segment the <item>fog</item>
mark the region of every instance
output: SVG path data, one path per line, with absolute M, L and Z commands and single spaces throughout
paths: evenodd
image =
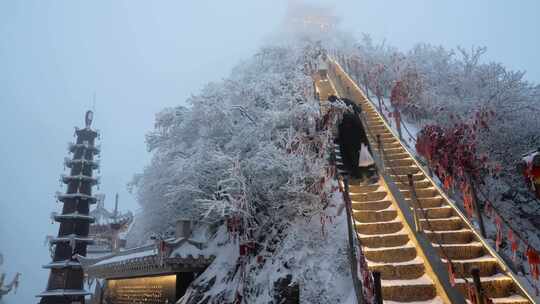
M 120 209 L 138 209 L 135 200 L 125 189 L 133 174 L 141 171 L 149 159 L 143 136 L 152 129 L 154 116 L 161 108 L 181 104 L 207 82 L 219 80 L 228 75 L 232 67 L 253 53 L 277 29 L 286 13 L 288 0 L 258 1 L 249 0 L 213 1 L 32 1 L 4 0 L 0 4 L 0 251 L 4 256 L 4 265 L 0 266 L 10 279 L 17 270 L 23 274 L 18 294 L 5 297 L 5 303 L 36 303 L 34 296 L 45 288 L 48 272 L 40 268 L 50 260 L 44 236 L 56 234 L 59 225 L 51 223 L 50 213 L 59 209 L 53 194 L 60 189 L 59 176 L 63 171 L 63 160 L 67 155 L 67 143 L 73 140 L 73 126 L 83 126 L 84 111 L 95 108 L 94 126 L 102 131 L 102 162 L 100 191 L 108 196 L 107 207 L 112 207 L 113 194 L 120 193 Z M 386 39 L 388 43 L 406 49 L 418 42 L 427 42 L 452 47 L 488 46 L 488 59 L 502 62 L 511 68 L 528 71 L 527 79 L 540 82 L 540 62 L 536 57 L 540 52 L 538 33 L 540 22 L 535 16 L 540 9 L 540 3 L 534 0 L 519 2 L 519 6 L 506 1 L 420 1 L 376 1 L 344 0 L 340 1 L 319 1 L 327 4 L 341 17 L 342 27 L 355 33 L 367 32 L 377 39 Z

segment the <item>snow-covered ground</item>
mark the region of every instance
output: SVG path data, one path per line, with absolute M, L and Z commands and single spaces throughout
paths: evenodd
M 194 282 L 193 286 L 178 303 L 189 304 L 208 298 L 212 299 L 209 303 L 232 301 L 237 291 L 243 294 L 248 303 L 270 303 L 274 298 L 273 284 L 279 279 L 291 274 L 293 283 L 298 283 L 300 290 L 300 303 L 351 304 L 356 302 L 348 258 L 347 221 L 344 213 L 337 215 L 339 205 L 343 203 L 341 193 L 337 192 L 332 195 L 330 207 L 325 210 L 323 214 L 329 218 L 323 223 L 318 215 L 310 219 L 298 218 L 289 224 L 281 234 L 283 238 L 279 242 L 274 252 L 262 251 L 261 255 L 265 257 L 264 263 L 260 264 L 254 256 L 247 261 L 245 268 L 245 276 L 243 280 L 241 274 L 231 275 L 235 271 L 239 257 L 238 243 L 230 240 L 225 229 L 221 228 L 210 242 L 208 252 L 215 250 L 216 259 L 202 275 Z M 205 288 L 209 284 L 211 288 Z

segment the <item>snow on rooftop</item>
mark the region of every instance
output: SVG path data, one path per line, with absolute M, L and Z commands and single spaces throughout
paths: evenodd
M 150 249 L 123 255 L 119 255 L 108 258 L 97 263 L 92 266 L 100 266 L 110 264 L 112 263 L 123 262 L 133 259 L 137 258 L 141 258 L 156 255 L 157 253 L 157 249 L 153 248 L 154 249 Z

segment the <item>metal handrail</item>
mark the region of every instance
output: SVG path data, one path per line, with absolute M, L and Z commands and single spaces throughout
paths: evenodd
M 343 178 L 344 186 L 344 190 L 343 195 L 345 206 L 347 218 L 348 233 L 349 243 L 349 253 L 351 264 L 351 269 L 353 281 L 353 285 L 357 299 L 358 304 L 362 304 L 366 301 L 363 297 L 363 288 L 362 283 L 358 277 L 358 261 L 359 257 L 356 256 L 356 248 L 354 244 L 354 239 L 356 234 L 356 230 L 354 226 L 353 218 L 352 213 L 352 201 L 349 195 L 349 185 L 348 178 Z

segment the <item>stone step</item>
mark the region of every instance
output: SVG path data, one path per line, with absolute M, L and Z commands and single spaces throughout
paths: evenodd
M 375 191 L 380 188 L 380 185 L 378 184 L 375 184 L 371 185 L 349 185 L 349 192 L 354 193 L 362 193 L 371 192 Z
M 477 258 L 469 259 L 452 259 L 452 264 L 454 268 L 454 272 L 456 273 L 456 277 L 467 276 L 471 273 L 471 269 L 475 267 L 480 270 L 480 276 L 490 276 L 495 274 L 499 271 L 499 267 L 498 263 L 496 259 L 490 255 L 486 254 Z M 448 259 L 442 259 L 443 263 L 448 264 Z
M 442 246 L 432 243 L 433 246 L 437 251 L 442 258 L 446 258 L 448 257 L 452 260 L 462 260 L 473 259 L 481 257 L 485 255 L 485 251 L 481 243 L 477 242 L 472 242 L 467 244 L 442 244 Z
M 405 245 L 394 247 L 388 247 L 374 248 L 364 247 L 364 254 L 369 264 L 369 261 L 379 263 L 396 263 L 410 261 L 416 258 L 417 254 L 416 249 L 410 242 Z
M 365 202 L 382 200 L 389 195 L 386 191 L 374 191 L 376 192 L 357 193 L 353 192 L 349 193 L 351 200 L 356 201 L 360 201 Z
M 462 228 L 463 224 L 462 219 L 456 216 L 454 217 L 438 219 L 430 219 L 428 220 L 424 219 L 420 219 L 420 223 L 423 230 L 440 231 L 457 230 Z
M 423 179 L 423 180 L 414 181 L 414 185 L 416 189 L 419 189 L 432 187 L 432 183 L 428 180 L 427 179 Z M 406 181 L 400 182 L 402 181 L 397 181 L 396 184 L 400 190 L 409 190 L 410 188 L 408 181 L 407 179 Z
M 378 115 L 366 115 L 368 116 L 366 119 L 367 122 L 369 126 L 384 126 L 383 121 Z
M 400 144 L 392 143 L 394 144 L 383 144 L 384 150 L 384 155 L 385 159 L 388 159 L 394 155 L 398 154 L 407 153 Z M 379 150 L 379 146 L 376 141 L 372 140 L 369 143 L 374 150 L 379 154 L 380 154 Z
M 410 199 L 405 199 L 405 200 L 409 205 L 418 207 L 419 208 L 428 208 L 441 207 L 444 202 L 443 198 L 440 196 L 435 196 L 437 197 L 422 198 L 418 198 L 418 201 L 413 203 Z
M 393 154 L 386 153 L 386 161 L 395 160 L 406 159 L 410 158 L 410 155 L 402 151 L 402 149 L 398 149 L 401 150 L 395 153 L 391 153 Z
M 399 231 L 403 228 L 403 224 L 398 220 L 391 221 L 380 222 L 368 223 L 363 223 L 356 221 L 355 222 L 356 231 L 362 234 L 372 235 L 381 234 L 385 234 L 394 233 Z
M 480 277 L 482 289 L 489 298 L 500 298 L 507 297 L 515 293 L 515 289 L 513 280 L 509 277 L 503 274 L 499 273 L 492 276 L 484 277 Z M 467 291 L 466 284 L 464 280 L 459 277 L 456 281 L 456 286 L 462 293 L 466 295 Z M 467 276 L 467 280 L 472 284 L 472 278 Z
M 440 193 L 434 188 L 425 188 L 421 189 L 416 189 L 416 197 L 419 198 L 428 198 L 437 196 Z M 412 193 L 409 189 L 405 190 L 401 190 L 401 192 L 405 198 L 406 199 L 411 199 Z
M 387 137 L 389 136 L 382 137 L 381 135 L 381 141 L 384 145 L 385 144 L 397 143 L 395 142 L 399 143 L 398 139 L 394 137 Z M 376 138 L 375 136 L 375 141 L 377 141 Z
M 377 113 L 379 112 L 372 111 L 368 111 L 370 112 L 365 112 L 366 116 L 366 118 L 370 121 L 376 122 L 378 121 L 382 121 L 382 117 Z
M 439 297 L 437 295 L 437 297 L 423 301 L 415 301 L 412 303 L 417 304 L 445 304 L 443 300 Z M 413 304 L 409 302 L 394 301 L 386 300 L 385 299 L 384 304 Z
M 432 281 L 425 273 L 422 277 L 412 280 L 381 280 L 383 300 L 386 304 L 388 301 L 411 302 L 428 301 L 436 297 L 436 289 Z
M 379 122 L 369 122 L 368 120 L 368 124 L 367 124 L 369 132 L 373 135 L 379 134 L 388 133 L 392 134 L 385 125 Z
M 368 262 L 368 268 L 372 271 L 377 271 L 381 273 L 381 280 L 410 280 L 419 278 L 425 274 L 425 268 L 422 260 L 418 257 L 410 261 L 395 263 L 378 263 Z
M 374 134 L 383 133 L 387 133 L 392 134 L 385 125 L 380 122 L 381 121 L 373 122 L 369 122 L 368 120 L 368 127 Z
M 440 207 L 430 208 L 418 209 L 418 214 L 420 218 L 436 219 L 447 218 L 452 217 L 456 215 L 452 207 L 448 206 L 442 206 Z
M 393 167 L 389 168 L 387 164 L 385 164 L 388 173 L 394 175 L 405 175 L 405 177 L 409 174 L 416 174 L 421 173 L 420 169 L 418 167 L 414 166 L 407 166 Z M 404 182 L 408 180 L 407 178 L 406 178 L 400 181 Z
M 395 233 L 386 234 L 370 235 L 364 235 L 359 233 L 358 236 L 362 245 L 363 246 L 373 248 L 402 246 L 409 242 L 409 238 L 405 229 L 403 229 Z
M 373 211 L 357 211 L 353 210 L 353 215 L 354 219 L 360 222 L 366 223 L 381 222 L 385 222 L 390 221 L 396 218 L 397 216 L 397 211 L 395 210 L 391 210 L 385 209 L 387 210 Z
M 382 200 L 380 201 L 363 202 L 357 201 L 352 201 L 352 209 L 355 210 L 380 210 L 387 209 L 392 203 L 391 201 L 387 200 Z
M 368 116 L 366 120 L 367 120 L 369 126 L 379 126 L 383 125 L 384 127 L 383 120 L 377 115 L 371 115 L 371 117 L 368 113 L 367 117 Z
M 461 230 L 438 231 L 434 231 L 424 230 L 424 232 L 427 236 L 433 243 L 450 244 L 464 244 L 469 243 L 475 239 L 474 235 L 472 231 L 468 229 L 459 229 Z
M 385 155 L 388 155 L 392 153 L 388 151 L 396 148 L 400 148 L 402 149 L 401 143 L 400 142 L 396 140 L 397 141 L 389 142 L 383 142 L 383 147 L 385 151 Z M 375 139 L 373 144 L 370 144 L 377 149 L 378 149 L 378 146 L 376 141 Z M 394 154 L 397 151 L 393 151 Z
M 387 159 L 385 164 L 390 167 L 396 167 L 411 166 L 416 165 L 414 161 L 410 158 L 405 158 L 407 159 L 391 160 Z
M 395 138 L 395 136 L 391 133 L 388 131 L 384 132 L 385 131 L 381 132 L 374 132 L 375 136 L 380 135 L 381 138 Z
M 369 120 L 368 118 L 367 122 L 367 126 L 370 130 L 380 132 L 390 132 L 387 127 L 383 124 L 381 120 Z
M 495 298 L 491 298 L 493 304 L 532 304 L 529 300 L 520 295 L 516 294 L 507 297 Z
M 395 183 L 408 183 L 408 176 L 405 174 L 395 174 L 390 170 L 388 170 L 387 175 L 388 173 Z M 413 181 L 416 182 L 420 181 L 425 180 L 425 177 L 423 173 L 422 172 L 418 172 L 420 173 L 413 174 Z

